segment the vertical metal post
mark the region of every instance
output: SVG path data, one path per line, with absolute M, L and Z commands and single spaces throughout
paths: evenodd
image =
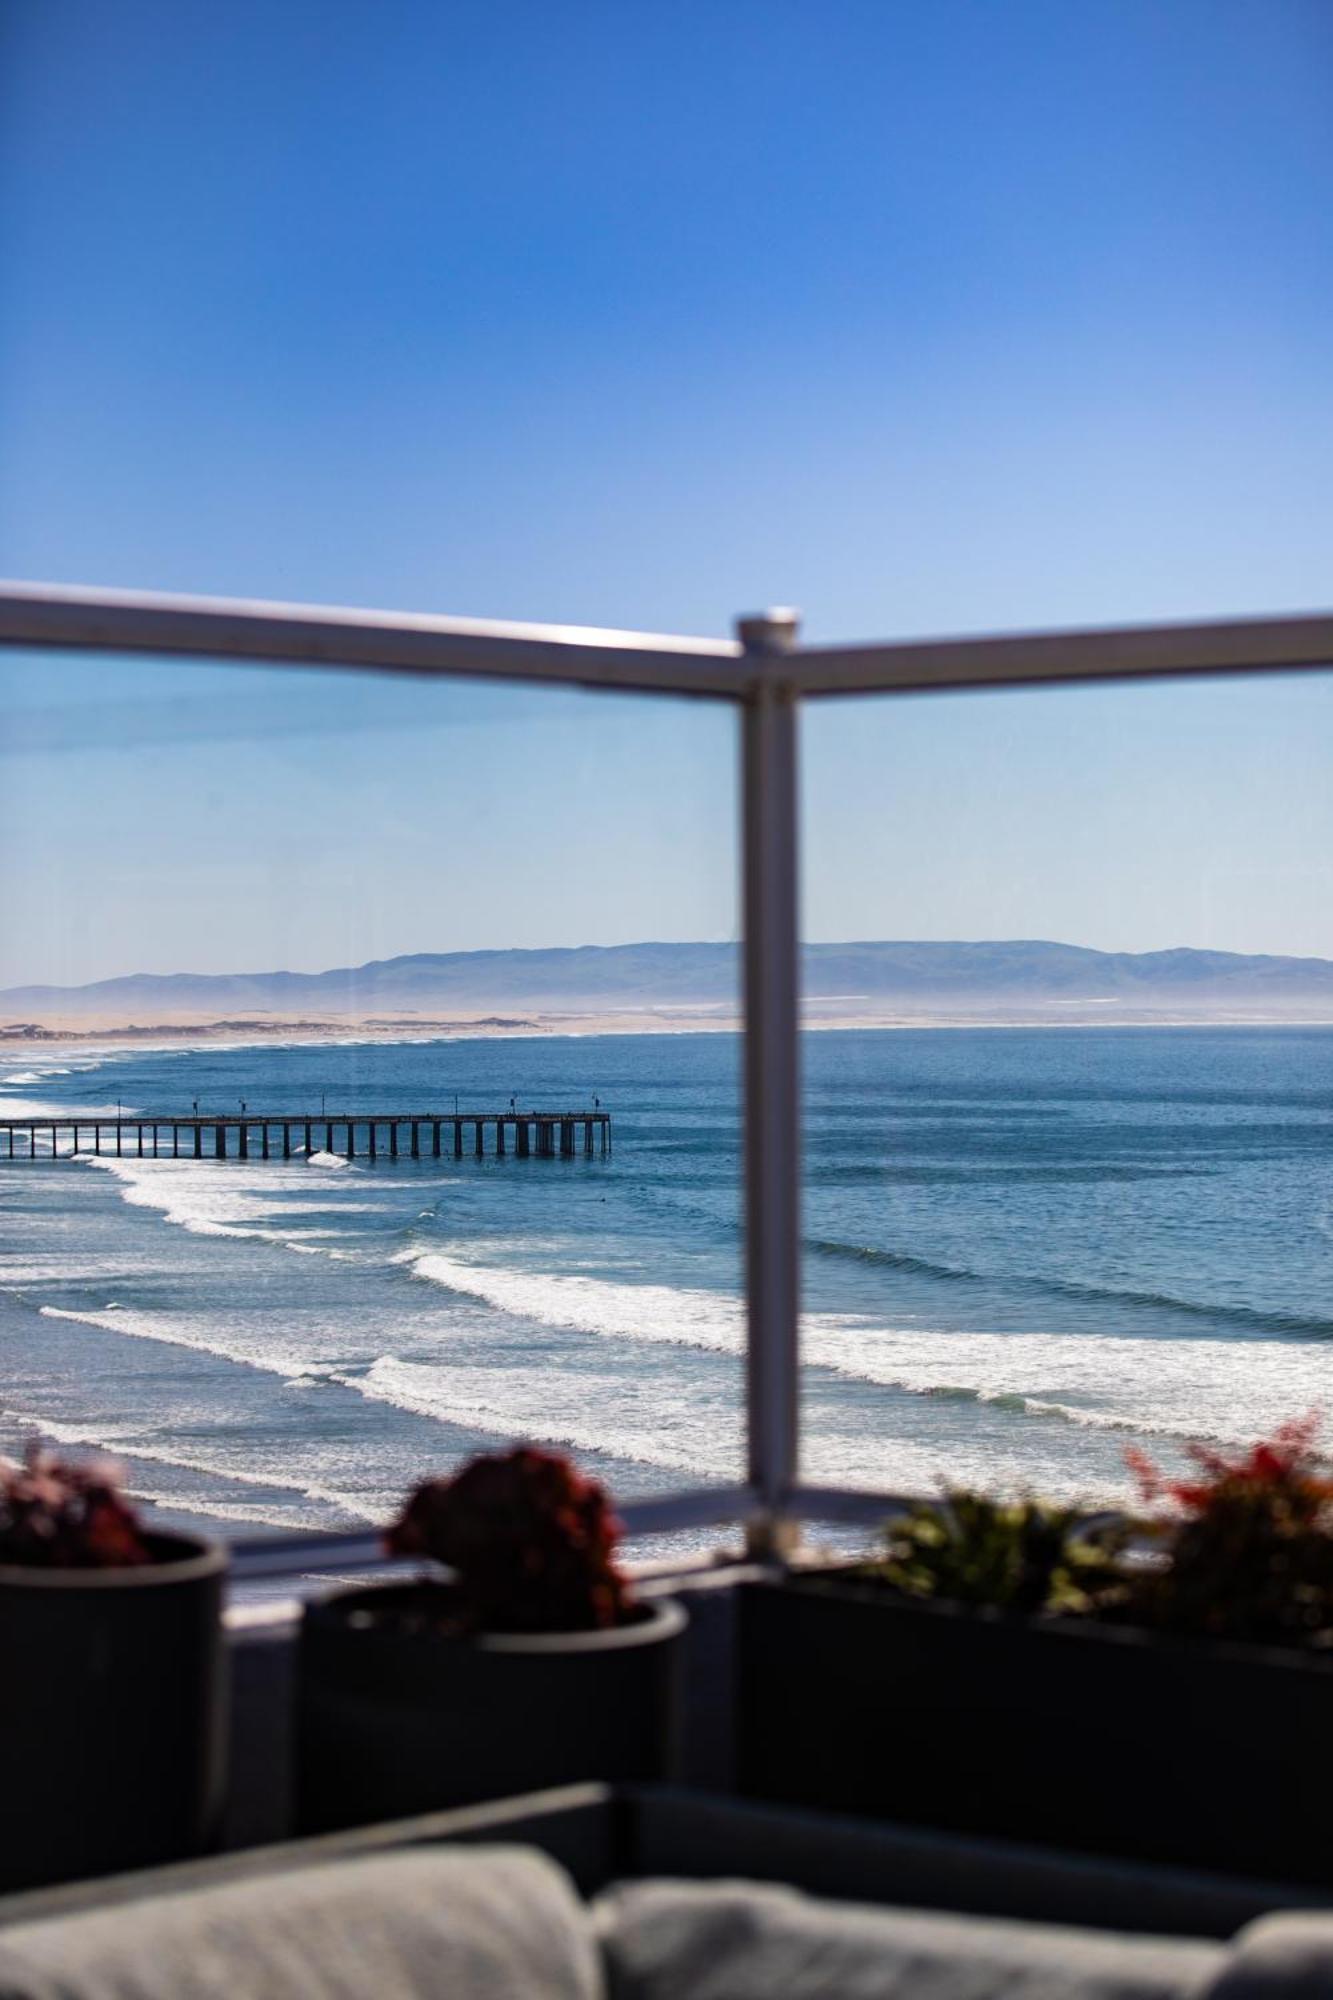
M 741 711 L 741 772 L 745 1033 L 744 1068 L 744 1149 L 748 1331 L 746 1356 L 748 1480 L 758 1495 L 759 1513 L 748 1529 L 751 1552 L 759 1556 L 783 1552 L 798 1531 L 785 1512 L 798 1475 L 800 1155 L 797 696 L 781 665 L 796 640 L 800 621 L 788 611 L 737 620 L 737 633 L 756 671 Z

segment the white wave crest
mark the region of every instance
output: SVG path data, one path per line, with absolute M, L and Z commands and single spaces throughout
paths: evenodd
M 312 1189 L 304 1163 L 268 1162 L 251 1166 L 232 1160 L 223 1167 L 209 1161 L 82 1155 L 82 1163 L 110 1174 L 119 1184 L 122 1198 L 128 1205 L 156 1210 L 165 1221 L 194 1235 L 267 1241 L 288 1249 L 313 1254 L 321 1247 L 305 1240 L 307 1235 L 325 1235 L 324 1230 L 294 1231 L 281 1226 L 289 1217 L 327 1215 L 336 1202 L 337 1215 L 372 1212 L 375 1204 L 348 1199 L 350 1188 L 322 1201 L 310 1200 Z
M 574 1275 L 511 1270 L 472 1264 L 442 1253 L 407 1250 L 397 1260 L 409 1264 L 414 1276 L 479 1300 L 503 1312 L 544 1326 L 628 1340 L 658 1342 L 725 1353 L 740 1353 L 744 1343 L 744 1308 L 736 1297 L 696 1288 L 626 1284 Z
M 716 1413 L 690 1404 L 689 1396 L 638 1396 L 638 1422 L 634 1421 L 624 1378 L 547 1370 L 536 1372 L 449 1363 L 410 1362 L 388 1355 L 379 1357 L 363 1375 L 334 1372 L 330 1377 L 369 1399 L 443 1422 L 493 1433 L 497 1439 L 525 1439 L 621 1458 L 691 1476 L 739 1469 L 739 1423 L 733 1410 L 719 1424 Z
M 20 1123 L 28 1119 L 40 1120 L 55 1119 L 74 1122 L 70 1104 L 1 1093 L 0 1098 L 0 1117 Z M 114 1121 L 118 1114 L 117 1105 L 78 1106 L 78 1122 L 85 1132 L 100 1118 L 104 1122 Z M 34 1076 L 24 1081 L 39 1084 L 44 1078 Z M 124 1116 L 133 1116 L 126 1106 Z
M 193 1453 L 145 1441 L 130 1427 L 95 1428 L 58 1421 L 39 1412 L 0 1407 L 0 1420 L 28 1429 L 60 1445 L 108 1453 L 119 1459 L 155 1464 L 243 1486 L 289 1493 L 335 1510 L 354 1523 L 373 1523 L 384 1517 L 382 1511 L 371 1511 L 363 1499 L 315 1481 L 304 1481 L 283 1472 L 244 1469 L 204 1453 Z M 213 1511 L 178 1494 L 166 1502 L 195 1511 Z M 235 1507 L 218 1507 L 218 1514 L 235 1513 Z
M 1066 1422 L 1089 1429 L 1242 1444 L 1294 1414 L 1327 1403 L 1333 1379 L 1333 1351 L 1322 1341 L 1153 1340 L 1128 1336 L 1051 1333 L 978 1333 L 889 1326 L 866 1314 L 806 1313 L 801 1319 L 801 1354 L 805 1364 L 913 1396 L 957 1396 L 1005 1418 Z M 646 1341 L 732 1354 L 744 1346 L 744 1310 L 740 1299 L 698 1289 L 626 1284 L 577 1275 L 499 1269 L 432 1252 L 403 1253 L 416 1276 L 540 1325 L 615 1340 Z
M 209 1319 L 203 1328 L 182 1314 L 160 1315 L 129 1312 L 119 1306 L 114 1311 L 76 1310 L 41 1304 L 38 1310 L 42 1317 L 92 1326 L 122 1336 L 153 1341 L 163 1345 L 184 1348 L 288 1379 L 309 1371 L 310 1357 L 282 1347 L 251 1346 L 242 1334 L 227 1332 L 225 1324 Z

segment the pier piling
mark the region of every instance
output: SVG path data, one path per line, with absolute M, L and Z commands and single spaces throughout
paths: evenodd
M 170 1158 L 180 1159 L 184 1131 L 192 1158 L 226 1161 L 231 1154 L 230 1132 L 235 1131 L 235 1158 L 250 1160 L 252 1136 L 259 1135 L 253 1156 L 268 1162 L 278 1152 L 273 1133 L 280 1134 L 282 1160 L 292 1159 L 294 1131 L 303 1132 L 307 1158 L 314 1150 L 314 1132 L 323 1130 L 323 1150 L 333 1155 L 336 1137 L 342 1136 L 344 1158 L 379 1158 L 382 1128 L 387 1128 L 389 1156 L 396 1161 L 404 1151 L 416 1162 L 423 1157 L 423 1129 L 429 1128 L 431 1158 L 442 1157 L 444 1127 L 453 1124 L 453 1158 L 464 1158 L 465 1128 L 471 1126 L 473 1155 L 479 1160 L 487 1156 L 487 1127 L 494 1127 L 494 1157 L 504 1159 L 512 1152 L 518 1160 L 576 1156 L 580 1124 L 584 1159 L 593 1158 L 599 1133 L 601 1156 L 610 1156 L 610 1114 L 599 1109 L 542 1112 L 459 1112 L 451 1119 L 436 1113 L 362 1119 L 349 1112 L 333 1117 L 322 1111 L 318 1124 L 311 1118 L 194 1115 L 186 1118 L 119 1118 L 109 1122 L 117 1156 L 124 1156 L 126 1133 L 130 1134 L 138 1158 L 166 1155 L 165 1133 L 170 1132 Z M 86 1150 L 86 1127 L 77 1117 L 16 1121 L 0 1119 L 0 1146 L 8 1159 L 63 1158 Z M 103 1152 L 104 1121 L 92 1121 L 91 1151 L 98 1156 Z M 16 1148 L 16 1134 L 26 1140 L 26 1154 Z M 400 1146 L 402 1126 L 408 1127 L 407 1147 Z M 364 1144 L 359 1144 L 359 1127 L 364 1127 Z

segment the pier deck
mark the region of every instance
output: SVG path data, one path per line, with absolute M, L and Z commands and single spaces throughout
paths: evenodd
M 611 1114 L 599 1108 L 552 1111 L 469 1111 L 388 1115 L 320 1112 L 317 1116 L 282 1114 L 90 1117 L 70 1115 L 54 1118 L 0 1120 L 0 1158 L 25 1159 L 72 1157 L 79 1154 L 206 1159 L 290 1159 L 322 1151 L 345 1158 L 455 1157 L 505 1156 L 510 1149 L 518 1158 L 610 1155 Z

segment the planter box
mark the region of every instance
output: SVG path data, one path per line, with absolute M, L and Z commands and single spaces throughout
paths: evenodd
M 742 1586 L 739 1707 L 740 1788 L 750 1796 L 1097 1853 L 1333 1885 L 1333 1656 L 1202 1641 L 1163 1640 L 1145 1633 L 898 1601 L 868 1585 L 795 1579 Z
M 461 1640 L 428 1630 L 406 1631 L 376 1620 L 441 1585 L 394 1584 L 344 1592 L 304 1612 L 299 1668 L 297 1824 L 306 1832 L 339 1828 L 589 1779 L 618 1781 L 660 1778 L 668 1774 L 674 1749 L 678 1642 L 687 1621 L 680 1607 L 666 1599 L 649 1602 L 641 1619 L 608 1631 L 547 1635 L 483 1635 Z
M 59 1571 L 0 1565 L 0 1886 L 11 1889 L 135 1868 L 205 1852 L 215 1843 L 222 1808 L 225 1717 L 221 1605 L 227 1555 L 221 1546 L 190 1535 L 150 1535 L 154 1563 L 121 1569 Z

